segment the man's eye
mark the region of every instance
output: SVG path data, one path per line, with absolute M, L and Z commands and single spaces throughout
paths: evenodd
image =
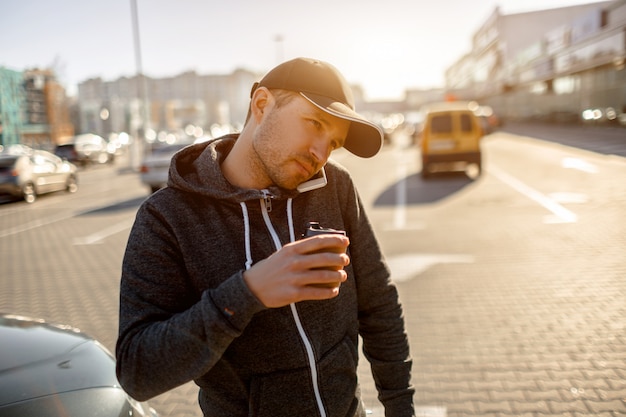
M 310 123 L 317 129 L 321 129 L 322 125 L 320 122 L 314 119 L 310 119 Z

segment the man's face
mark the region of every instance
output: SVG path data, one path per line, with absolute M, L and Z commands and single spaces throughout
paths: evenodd
M 259 168 L 264 172 L 257 172 L 256 175 L 264 175 L 270 183 L 286 189 L 294 189 L 300 184 L 308 180 L 324 166 L 332 151 L 343 146 L 350 126 L 349 121 L 333 116 L 321 110 L 301 96 L 298 95 L 280 107 L 270 106 L 254 134 L 253 147 L 259 162 Z

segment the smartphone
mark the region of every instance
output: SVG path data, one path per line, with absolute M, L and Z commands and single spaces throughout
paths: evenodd
M 297 186 L 297 190 L 301 193 L 321 188 L 327 184 L 327 180 L 324 167 L 311 179 Z

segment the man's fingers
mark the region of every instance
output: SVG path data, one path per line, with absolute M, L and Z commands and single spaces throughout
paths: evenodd
M 330 252 L 341 253 L 346 251 L 349 244 L 349 240 L 346 236 L 327 234 L 325 235 L 319 235 L 307 238 L 291 243 L 298 253 L 304 254 L 308 253 L 325 252 Z
M 341 270 L 350 263 L 350 259 L 347 254 L 343 253 L 325 252 L 316 252 L 299 256 L 299 262 L 293 267 L 303 270 L 316 270 L 320 269 L 337 270 Z
M 314 285 L 310 285 L 306 286 L 300 288 L 296 302 L 300 301 L 315 300 L 325 300 L 329 299 L 334 298 L 339 295 L 340 289 L 340 285 L 332 286 L 330 285 L 326 286 L 319 284 Z
M 312 287 L 332 288 L 340 286 L 347 278 L 347 274 L 343 269 L 333 270 L 320 269 L 318 270 L 312 270 L 309 272 L 303 274 L 293 283 L 299 287 L 307 287 L 314 286 Z

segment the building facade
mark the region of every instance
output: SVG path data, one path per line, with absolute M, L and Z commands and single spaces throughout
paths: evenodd
M 449 68 L 446 73 L 446 89 L 456 97 L 473 100 L 490 105 L 504 118 L 514 120 L 535 120 L 559 122 L 576 122 L 592 120 L 596 122 L 616 122 L 626 116 L 626 0 L 617 0 L 518 14 L 502 15 L 497 8 L 474 35 L 472 41 L 472 50 Z
M 78 85 L 78 96 L 81 131 L 97 133 L 104 136 L 114 132 L 129 132 L 142 136 L 150 132 L 181 132 L 188 131 L 190 126 L 208 132 L 212 126 L 220 126 L 243 123 L 247 114 L 250 89 L 254 82 L 259 78 L 259 74 L 244 70 L 237 70 L 230 74 L 224 75 L 200 75 L 194 72 L 187 72 L 171 77 L 157 79 L 144 76 L 125 77 L 112 81 L 104 81 L 99 78 L 88 80 Z
M 23 104 L 25 101 L 25 93 L 23 87 L 23 73 L 4 68 L 0 68 L 0 147 L 4 148 L 16 144 L 20 144 L 21 130 L 23 122 Z
M 14 71 L 0 67 L 0 144 L 4 147 L 16 144 L 21 144 L 40 149 L 51 149 L 57 144 L 74 135 L 74 128 L 70 118 L 65 90 L 57 81 L 52 71 L 35 69 L 24 71 Z

